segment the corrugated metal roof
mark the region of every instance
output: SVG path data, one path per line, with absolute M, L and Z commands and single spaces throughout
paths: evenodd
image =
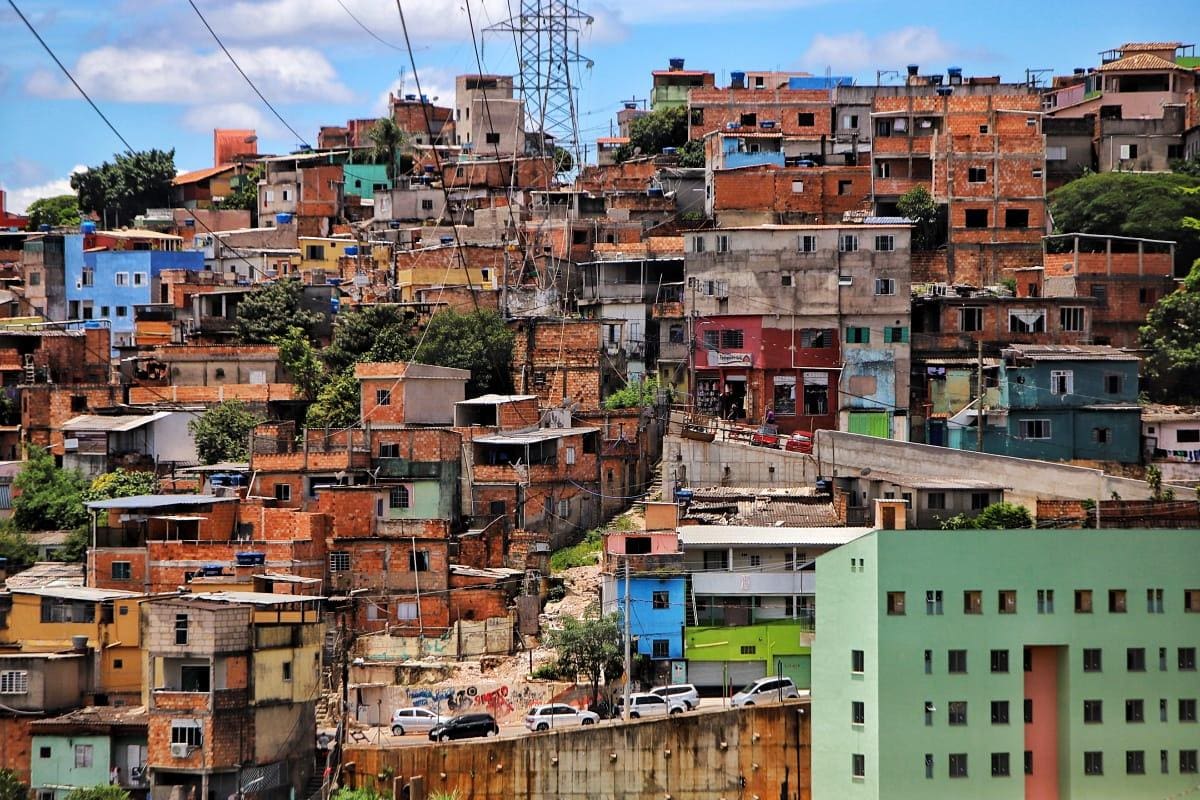
M 1097 360 L 1120 361 L 1140 361 L 1137 356 L 1110 346 L 1100 345 L 1024 345 L 1014 344 L 1004 348 L 1003 353 L 1013 353 L 1016 357 L 1034 360 Z
M 486 394 L 481 396 L 470 398 L 457 402 L 456 405 L 492 405 L 527 400 L 536 400 L 538 396 L 532 395 L 512 395 Z
M 861 479 L 881 481 L 908 488 L 934 490 L 962 490 L 1005 489 L 1012 488 L 1004 484 L 989 480 L 966 477 L 948 477 L 912 474 L 885 471 L 873 469 Z
M 46 586 L 82 586 L 84 582 L 84 565 L 75 563 L 45 562 L 38 562 L 29 568 L 6 578 L 5 585 L 9 590 L 24 589 Z
M 863 224 L 898 225 L 910 225 L 915 224 L 913 220 L 900 216 L 868 216 L 863 220 Z
M 234 502 L 239 498 L 231 497 L 220 497 L 213 495 L 140 495 L 85 503 L 90 510 L 136 510 L 208 505 L 217 503 Z
M 27 594 L 64 599 L 97 602 L 106 600 L 130 598 L 140 596 L 138 593 L 120 590 L 102 589 L 79 586 L 44 586 L 15 589 L 9 588 L 15 594 Z
M 160 411 L 151 414 L 141 415 L 81 415 L 68 420 L 62 427 L 63 431 L 70 432 L 78 431 L 83 432 L 97 431 L 116 432 L 126 432 L 140 428 L 167 417 L 177 412 Z
M 596 427 L 574 427 L 570 428 L 544 428 L 522 433 L 493 434 L 477 437 L 472 441 L 484 444 L 517 445 L 531 444 L 561 438 L 568 436 L 596 432 L 600 429 Z
M 681 526 L 678 530 L 682 547 L 754 545 L 763 546 L 814 546 L 818 545 L 837 546 L 846 544 L 871 532 L 872 528 L 862 527 L 836 527 L 808 528 L 745 526 Z
M 255 592 L 210 592 L 206 593 L 195 593 L 180 598 L 185 600 L 189 597 L 197 600 L 231 604 L 243 604 L 268 606 L 292 604 L 302 602 L 308 602 L 326 599 L 319 596 L 276 594 Z

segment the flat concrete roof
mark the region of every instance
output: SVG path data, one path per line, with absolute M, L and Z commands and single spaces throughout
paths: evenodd
M 820 545 L 837 546 L 846 544 L 871 532 L 872 528 L 858 527 L 792 528 L 787 527 L 713 526 L 696 525 L 678 527 L 678 534 L 682 546 L 761 546 L 765 547 L 782 546 L 816 546 Z

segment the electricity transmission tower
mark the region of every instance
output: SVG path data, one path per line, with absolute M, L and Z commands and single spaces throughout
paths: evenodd
M 593 18 L 581 11 L 568 0 L 520 0 L 520 13 L 485 29 L 485 33 L 510 34 L 513 38 L 519 65 L 519 90 L 530 129 L 553 137 L 556 145 L 574 153 L 576 165 L 579 161 L 577 82 L 572 72 L 579 64 L 591 69 L 593 62 L 579 53 L 578 45 L 581 27 L 592 24 Z M 544 137 L 538 141 L 544 145 Z

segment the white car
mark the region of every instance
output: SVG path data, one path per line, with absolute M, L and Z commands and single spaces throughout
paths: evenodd
M 668 699 L 656 694 L 648 693 L 635 693 L 630 696 L 629 718 L 634 719 L 672 715 L 685 712 L 688 707 L 682 700 Z M 618 704 L 619 712 L 623 704 L 623 697 Z
M 595 725 L 599 720 L 599 715 L 593 712 L 574 708 L 564 704 L 547 704 L 535 706 L 529 709 L 524 719 L 525 726 L 530 730 L 537 732 L 558 728 L 573 727 L 579 725 Z
M 419 732 L 426 733 L 436 726 L 446 721 L 449 717 L 444 717 L 429 709 L 421 707 L 398 708 L 393 714 L 391 722 L 391 730 L 394 735 L 403 735 L 409 732 Z
M 799 693 L 791 678 L 764 677 L 753 682 L 734 694 L 732 700 L 732 705 L 736 707 L 744 707 L 769 702 L 777 702 L 783 699 L 793 699 L 799 697 Z
M 650 693 L 672 700 L 683 702 L 690 711 L 696 709 L 700 702 L 700 696 L 695 686 L 691 684 L 673 684 L 652 688 Z

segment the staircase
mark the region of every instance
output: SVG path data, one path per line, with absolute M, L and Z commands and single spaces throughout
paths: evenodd
M 690 574 L 685 579 L 685 627 L 693 627 L 697 625 L 695 600 L 692 583 Z

